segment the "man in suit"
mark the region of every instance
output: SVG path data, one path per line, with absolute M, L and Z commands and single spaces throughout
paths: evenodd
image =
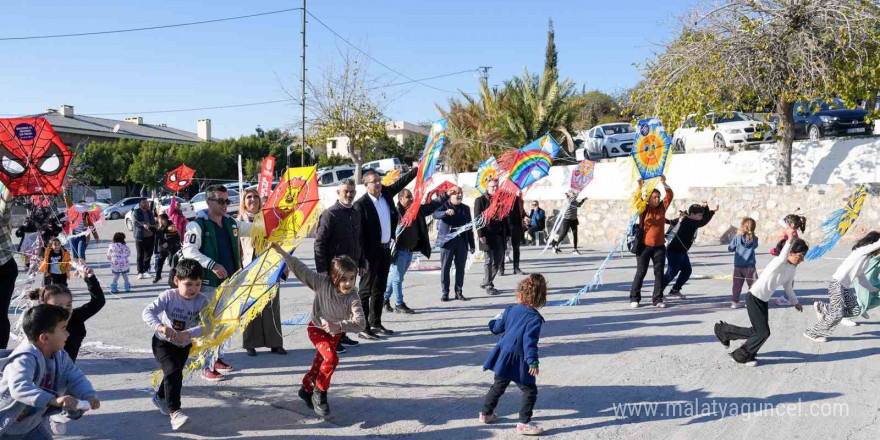
M 391 185 L 383 186 L 380 175 L 375 170 L 368 170 L 364 173 L 363 180 L 367 193 L 354 203 L 354 209 L 360 213 L 363 242 L 363 254 L 367 263 L 367 272 L 362 278 L 359 286 L 361 302 L 368 325 L 358 336 L 365 339 L 379 339 L 377 334 L 390 335 L 394 333 L 382 325 L 381 318 L 386 286 L 391 263 L 391 249 L 400 217 L 393 199 L 417 175 L 417 168 L 413 168 Z
M 499 220 L 488 221 L 484 227 L 477 230 L 480 249 L 486 252 L 486 257 L 484 265 L 484 277 L 480 287 L 486 289 L 487 294 L 492 295 L 500 294 L 495 288 L 493 282 L 503 263 L 507 223 L 506 217 Z M 475 200 L 474 209 L 474 218 L 479 217 L 489 206 L 498 186 L 498 180 L 493 180 L 487 183 L 487 192 Z
M 524 240 L 524 226 L 528 223 L 528 218 L 525 212 L 522 198 L 517 196 L 511 209 L 507 217 L 508 229 L 512 250 L 513 274 L 526 275 L 520 269 L 519 265 L 520 261 L 520 247 Z M 501 271 L 501 275 L 505 276 L 505 264 L 502 259 Z

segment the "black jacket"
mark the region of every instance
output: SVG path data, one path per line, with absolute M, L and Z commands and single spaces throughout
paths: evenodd
M 381 226 L 376 209 L 369 194 L 365 194 L 354 203 L 354 209 L 360 213 L 361 227 L 363 239 L 363 254 L 368 261 L 381 250 Z M 387 186 L 382 186 L 381 195 L 389 207 L 390 217 L 390 238 L 394 238 L 400 218 L 399 212 L 395 209 L 396 205 L 393 199 L 411 181 L 416 177 L 417 169 L 414 168 L 400 177 L 397 181 Z
M 436 240 L 435 247 L 440 247 L 444 249 L 453 250 L 463 241 L 466 245 L 469 251 L 474 251 L 475 245 L 473 231 L 467 231 L 451 239 L 449 237 L 454 230 L 472 221 L 470 209 L 466 204 L 453 205 L 447 202 L 436 211 L 433 215 L 434 219 L 438 221 L 437 225 L 438 235 Z M 450 209 L 456 212 L 451 216 L 446 216 L 446 211 Z
M 429 259 L 431 255 L 431 246 L 425 217 L 432 214 L 442 206 L 446 204 L 449 199 L 448 194 L 442 194 L 434 200 L 420 206 L 416 217 L 413 224 L 404 230 L 398 239 L 397 248 L 409 251 L 419 251 Z M 412 248 L 407 249 L 404 245 L 404 234 L 415 232 L 417 236 L 415 244 Z M 399 203 L 397 207 L 399 214 L 402 218 L 406 211 Z
M 72 361 L 76 361 L 82 342 L 86 335 L 85 321 L 93 316 L 102 309 L 106 302 L 104 294 L 99 282 L 94 275 L 85 279 L 90 296 L 90 301 L 83 305 L 73 309 L 67 325 L 69 336 L 65 344 L 64 349 L 68 354 Z
M 504 218 L 500 220 L 488 221 L 484 227 L 477 230 L 477 234 L 478 238 L 486 238 L 486 244 L 480 243 L 480 250 L 487 251 L 492 248 L 503 247 L 507 229 L 507 220 Z M 474 209 L 474 218 L 479 217 L 489 206 L 491 201 L 485 194 L 475 200 Z
M 513 206 L 508 214 L 507 219 L 512 235 L 520 234 L 521 235 L 524 228 L 523 219 L 526 215 L 523 205 L 523 201 L 521 197 L 517 196 L 515 199 Z
M 321 214 L 317 228 L 314 248 L 316 271 L 329 274 L 332 259 L 338 256 L 345 255 L 350 257 L 357 263 L 359 268 L 366 268 L 366 262 L 363 255 L 363 242 L 360 212 L 351 207 L 345 207 L 339 201 Z
M 697 229 L 703 227 L 711 220 L 714 215 L 715 211 L 707 210 L 702 219 L 698 221 L 685 217 L 681 220 L 677 219 L 670 221 L 670 230 L 675 227 L 677 223 L 681 223 L 675 235 L 667 245 L 667 252 L 680 253 L 687 253 L 695 240 Z

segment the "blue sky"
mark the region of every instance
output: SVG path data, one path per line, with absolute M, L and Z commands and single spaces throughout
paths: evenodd
M 255 127 L 284 127 L 301 117 L 297 106 L 284 104 L 176 113 L 142 114 L 147 111 L 216 106 L 285 99 L 278 77 L 288 87 L 298 87 L 293 74 L 300 69 L 301 19 L 298 12 L 182 28 L 98 36 L 24 41 L 0 41 L 5 63 L 0 70 L 0 113 L 4 116 L 35 113 L 64 104 L 75 105 L 77 114 L 126 113 L 107 117 L 143 116 L 146 123 L 161 123 L 195 132 L 197 119 L 212 118 L 214 138 L 252 134 Z M 570 78 L 580 85 L 613 93 L 633 85 L 640 78 L 633 64 L 642 61 L 671 34 L 675 16 L 688 8 L 692 1 L 676 0 L 661 1 L 455 0 L 442 2 L 385 0 L 311 0 L 308 11 L 380 61 L 413 78 L 422 78 L 489 65 L 491 84 L 498 84 L 527 68 L 538 72 L 543 66 L 548 18 L 554 21 L 561 76 Z M 107 1 L 5 0 L 0 38 L 7 37 L 97 31 L 205 20 L 301 6 L 301 2 L 276 0 L 245 2 L 228 0 L 113 2 Z M 387 89 L 395 98 L 387 113 L 389 117 L 415 122 L 437 118 L 436 105 L 454 95 L 414 84 Z M 337 56 L 337 48 L 346 46 L 313 19 L 307 29 L 309 76 L 316 75 Z M 477 75 L 468 73 L 426 82 L 441 89 L 476 91 Z M 373 62 L 369 71 L 390 83 L 406 81 Z

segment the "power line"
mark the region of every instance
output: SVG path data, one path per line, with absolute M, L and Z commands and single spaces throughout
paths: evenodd
M 424 83 L 420 80 L 414 79 L 406 75 L 399 71 L 392 68 L 373 57 L 369 54 L 355 45 L 331 28 L 312 13 L 308 11 L 305 12 L 313 18 L 324 27 L 338 38 L 374 62 L 394 73 L 407 79 L 412 83 L 417 83 L 425 87 L 448 93 L 452 93 L 455 94 L 456 92 L 435 87 Z
M 466 73 L 470 73 L 475 71 L 478 69 L 467 69 L 469 70 L 464 70 L 435 76 L 431 77 L 397 83 L 390 84 L 372 87 L 367 90 L 377 89 L 416 83 L 429 80 L 447 77 Z
M 13 41 L 45 39 L 89 36 L 133 32 L 164 29 L 198 25 L 237 20 L 265 16 L 285 13 L 289 12 L 302 10 L 302 8 L 291 8 L 279 10 L 231 17 L 200 21 L 147 27 L 102 31 L 78 33 L 35 36 L 9 37 L 0 37 L 0 41 Z

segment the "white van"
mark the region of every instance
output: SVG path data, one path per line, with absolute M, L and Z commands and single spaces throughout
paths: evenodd
M 391 171 L 396 169 L 402 172 L 404 171 L 404 166 L 398 158 L 387 158 L 365 163 L 363 166 L 364 169 L 373 169 L 381 173 L 387 173 Z

